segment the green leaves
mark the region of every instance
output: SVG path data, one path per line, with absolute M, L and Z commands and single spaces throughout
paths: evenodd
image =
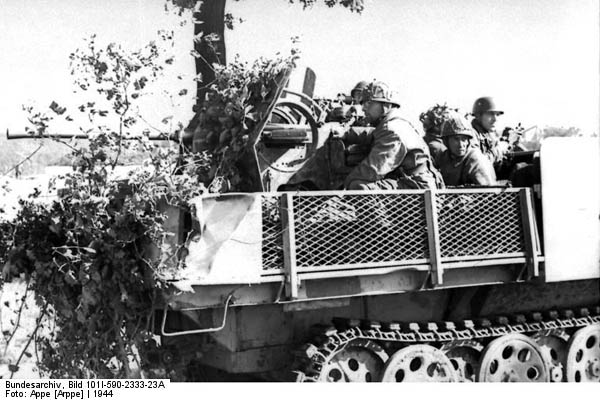
M 93 306 L 97 304 L 98 302 L 98 294 L 92 289 L 88 286 L 84 286 L 82 290 L 82 302 L 88 306 Z
M 54 111 L 57 115 L 61 115 L 65 113 L 66 112 L 66 108 L 60 106 L 54 101 L 53 100 L 49 107 L 52 111 Z
M 75 86 L 95 96 L 77 106 L 79 116 L 87 117 L 86 125 L 73 130 L 90 135 L 84 146 L 70 142 L 63 142 L 71 149 L 72 171 L 66 175 L 57 199 L 46 207 L 31 200 L 22 201 L 15 221 L 0 221 L 0 265 L 8 265 L 7 275 L 21 275 L 27 277 L 36 296 L 36 303 L 42 308 L 47 306 L 53 322 L 51 337 L 37 337 L 42 369 L 51 377 L 99 377 L 110 378 L 122 376 L 133 348 L 145 340 L 140 327 L 145 327 L 157 297 L 155 292 L 166 285 L 167 269 L 175 270 L 177 265 L 168 266 L 163 260 L 171 260 L 178 247 L 162 246 L 168 236 L 163 227 L 163 212 L 168 202 L 185 208 L 188 200 L 206 189 L 197 180 L 193 167 L 175 176 L 173 172 L 179 156 L 178 147 L 157 145 L 138 133 L 149 127 L 136 112 L 136 99 L 151 92 L 153 82 L 160 77 L 164 67 L 173 63 L 173 57 L 166 54 L 165 44 L 173 39 L 173 33 L 163 32 L 160 39 L 137 51 L 126 51 L 115 43 L 100 47 L 92 35 L 84 46 L 70 55 L 70 66 Z M 56 101 L 51 103 L 46 114 L 27 106 L 31 135 L 46 134 L 57 116 L 65 117 L 67 110 Z M 129 174 L 126 179 L 116 178 L 114 173 L 124 152 L 136 153 L 144 167 Z M 182 126 L 168 114 L 163 120 L 164 126 Z M 109 360 L 119 360 L 120 367 L 110 369 Z M 173 95 L 187 95 L 187 90 L 183 89 Z M 206 162 L 202 156 L 197 156 L 199 165 Z
M 208 164 L 202 164 L 196 170 L 201 182 L 212 192 L 243 191 L 246 183 L 242 176 L 243 171 L 238 170 L 237 166 L 247 148 L 251 135 L 257 121 L 256 110 L 264 110 L 272 100 L 277 88 L 277 82 L 295 63 L 299 56 L 297 52 L 292 52 L 288 57 L 279 56 L 274 59 L 260 58 L 251 64 L 243 62 L 238 58 L 226 66 L 213 64 L 215 79 L 204 101 L 200 103 L 199 111 L 194 118 L 197 122 L 192 139 L 192 152 L 196 154 L 209 153 Z
M 73 271 L 68 271 L 64 276 L 66 282 L 71 285 L 76 285 L 80 282 L 75 278 Z M 68 258 L 70 258 L 69 256 Z

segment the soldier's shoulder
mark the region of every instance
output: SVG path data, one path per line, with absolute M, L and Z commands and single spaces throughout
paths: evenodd
M 469 160 L 473 162 L 486 162 L 489 160 L 482 152 L 479 147 L 475 147 L 471 146 L 468 151 L 465 157 L 465 159 Z
M 415 123 L 405 116 L 399 113 L 390 118 L 389 120 L 385 121 L 386 129 L 392 130 L 400 132 L 406 131 L 415 132 L 421 136 L 425 136 L 420 125 Z

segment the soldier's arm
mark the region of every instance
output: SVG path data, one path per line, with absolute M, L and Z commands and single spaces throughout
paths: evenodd
M 401 165 L 407 153 L 406 147 L 393 132 L 388 130 L 384 131 L 374 139 L 373 145 L 368 155 L 360 164 L 356 166 L 346 178 L 344 186 L 347 187 L 354 181 L 373 182 L 383 178 L 389 173 L 393 171 Z
M 507 142 L 503 141 L 498 141 L 497 143 L 496 141 L 496 146 L 494 147 L 495 161 L 497 163 L 501 163 L 506 156 L 510 149 L 509 150 L 509 145 Z
M 369 127 L 351 127 L 346 133 L 344 137 L 344 141 L 348 144 L 366 145 L 371 143 L 373 139 L 372 133 L 375 128 Z
M 489 186 L 497 184 L 494 169 L 488 158 L 483 155 L 478 149 L 471 152 L 465 162 L 465 166 L 467 178 L 467 183 L 480 186 Z
M 488 132 L 490 143 L 490 150 L 492 157 L 493 164 L 496 166 L 501 164 L 509 151 L 509 147 L 507 142 L 499 140 L 499 136 L 494 132 Z

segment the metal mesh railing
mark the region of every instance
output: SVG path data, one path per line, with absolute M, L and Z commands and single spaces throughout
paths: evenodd
M 276 196 L 262 195 L 262 260 L 263 270 L 281 269 L 283 266 L 283 247 L 282 224 L 279 202 L 281 196 Z
M 443 193 L 435 195 L 438 212 L 438 219 L 440 250 L 442 259 L 450 257 L 477 256 L 489 256 L 524 252 L 524 247 L 519 192 L 514 192 L 463 193 Z
M 326 194 L 294 194 L 292 198 L 295 234 L 291 240 L 295 243 L 297 269 L 310 268 L 355 266 L 366 267 L 422 262 L 429 258 L 429 247 L 424 194 L 421 190 L 414 193 L 375 193 L 330 195 Z M 469 191 L 447 190 L 434 194 L 437 215 L 441 261 L 471 260 L 486 257 L 510 257 L 525 251 L 519 190 L 497 191 Z M 262 252 L 264 271 L 282 269 L 284 262 L 283 236 L 284 232 L 280 207 L 281 194 L 264 194 L 262 198 L 262 221 L 263 225 Z
M 405 260 L 427 259 L 427 240 L 426 223 L 422 193 L 399 195 L 390 194 L 369 194 L 336 196 L 326 195 L 295 196 L 293 200 L 297 267 L 321 267 L 354 264 L 374 264 Z

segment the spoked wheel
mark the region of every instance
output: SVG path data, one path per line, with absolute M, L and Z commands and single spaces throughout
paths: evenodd
M 441 349 L 451 362 L 458 375 L 458 380 L 462 382 L 467 381 L 475 381 L 479 370 L 481 353 L 483 346 L 477 342 L 469 340 L 463 340 L 461 341 L 454 341 L 443 345 Z
M 455 382 L 459 380 L 458 375 L 450 360 L 446 357 L 442 351 L 434 347 L 427 345 L 420 344 L 418 345 L 411 345 L 401 349 L 392 355 L 385 365 L 383 374 L 382 381 L 387 382 Z
M 596 324 L 579 329 L 572 337 L 569 343 L 566 365 L 566 371 L 567 381 L 572 382 L 600 382 L 600 325 Z
M 357 339 L 349 343 L 342 349 L 335 353 L 324 367 L 320 374 L 319 381 L 330 382 L 368 382 L 380 380 L 383 367 L 388 358 L 387 353 L 377 344 L 369 340 Z
M 548 331 L 543 331 L 536 334 L 532 337 L 538 345 L 546 359 L 547 363 L 550 367 L 550 378 L 552 382 L 560 382 L 564 380 L 565 376 L 565 370 L 568 347 L 569 335 L 562 330 L 550 330 Z
M 513 333 L 498 338 L 490 342 L 485 349 L 482 357 L 478 380 L 488 382 L 546 382 L 550 381 L 549 367 L 541 350 L 534 340 L 524 335 Z
M 278 101 L 274 108 L 269 121 L 264 128 L 261 140 L 262 145 L 257 145 L 257 155 L 265 163 L 277 171 L 285 173 L 293 173 L 300 169 L 304 162 L 312 157 L 319 147 L 319 123 L 312 114 L 309 108 L 302 103 L 290 101 Z M 290 141 L 296 134 L 300 135 L 299 142 Z M 265 150 L 264 146 L 269 147 L 269 151 Z M 306 132 L 301 134 L 297 132 Z

